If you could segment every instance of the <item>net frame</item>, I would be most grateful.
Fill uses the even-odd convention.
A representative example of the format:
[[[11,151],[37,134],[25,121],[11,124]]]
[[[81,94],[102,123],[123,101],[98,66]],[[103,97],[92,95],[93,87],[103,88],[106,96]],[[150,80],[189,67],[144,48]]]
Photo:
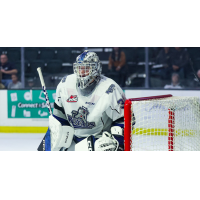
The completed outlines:
[[[168,95],[164,95],[145,97],[137,98],[127,99],[125,103],[124,112],[124,139],[125,151],[131,151],[132,143],[132,139],[131,141],[132,135],[132,118],[133,114],[132,103],[134,101],[140,101],[157,100],[161,99],[161,101],[163,101],[162,99],[168,99],[169,97],[169,100],[173,98],[178,98],[180,97],[174,97],[170,94],[166,94]],[[170,107],[168,109],[168,151],[174,151],[175,149],[174,144],[174,140],[176,135],[175,128],[175,112],[174,108]],[[170,98],[171,96],[172,98]],[[181,108],[181,105],[180,106]],[[136,120],[137,122],[137,119]],[[199,135],[198,136],[199,138]]]

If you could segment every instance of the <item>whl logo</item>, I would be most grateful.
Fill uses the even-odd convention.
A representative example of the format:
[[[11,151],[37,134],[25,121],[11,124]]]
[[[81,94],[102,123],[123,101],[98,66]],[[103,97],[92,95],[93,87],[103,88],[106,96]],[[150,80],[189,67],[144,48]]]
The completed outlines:
[[[67,100],[67,102],[77,102],[78,100],[78,99],[77,95],[71,95]]]

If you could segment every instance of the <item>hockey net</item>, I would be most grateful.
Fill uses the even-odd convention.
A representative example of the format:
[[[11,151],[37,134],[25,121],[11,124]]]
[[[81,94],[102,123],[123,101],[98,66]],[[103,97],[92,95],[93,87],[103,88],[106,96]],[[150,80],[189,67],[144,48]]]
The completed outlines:
[[[200,150],[200,102],[198,97],[172,97],[172,95],[162,95],[160,96],[146,97],[131,99],[126,100],[124,109],[125,127],[124,129],[125,151],[190,151],[194,150],[195,151]]]

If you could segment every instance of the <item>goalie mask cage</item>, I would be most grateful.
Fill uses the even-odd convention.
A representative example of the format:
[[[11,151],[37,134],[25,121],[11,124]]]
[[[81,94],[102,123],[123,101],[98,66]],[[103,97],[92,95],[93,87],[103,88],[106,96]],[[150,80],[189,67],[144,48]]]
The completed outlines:
[[[124,112],[125,127],[124,128],[124,139],[125,151],[190,151],[194,150],[195,151],[200,150],[200,102],[198,97],[174,97],[171,95],[163,95],[159,96],[145,97],[139,98],[127,99],[125,103]]]

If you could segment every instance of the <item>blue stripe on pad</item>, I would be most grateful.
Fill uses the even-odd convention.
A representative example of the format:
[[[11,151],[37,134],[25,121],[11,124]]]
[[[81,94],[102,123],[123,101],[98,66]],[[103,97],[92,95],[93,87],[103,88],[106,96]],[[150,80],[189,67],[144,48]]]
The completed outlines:
[[[45,151],[51,151],[51,141],[50,134],[50,130],[48,127],[48,129],[45,136]]]

